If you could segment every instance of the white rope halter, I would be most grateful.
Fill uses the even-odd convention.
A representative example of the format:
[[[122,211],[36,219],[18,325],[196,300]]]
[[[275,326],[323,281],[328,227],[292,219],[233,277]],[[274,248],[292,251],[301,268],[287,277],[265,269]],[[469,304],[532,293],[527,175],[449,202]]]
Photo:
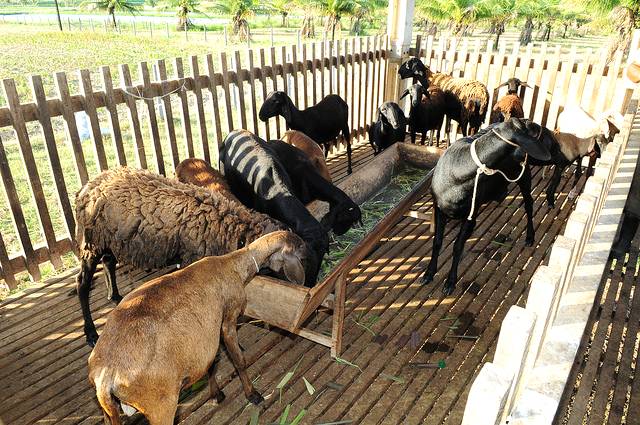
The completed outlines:
[[[510,179],[504,172],[498,169],[493,169],[488,167],[480,161],[475,148],[476,142],[479,139],[475,139],[471,144],[470,151],[472,159],[477,166],[476,176],[475,176],[471,207],[467,220],[471,221],[474,216],[478,181],[481,174],[485,174],[489,176],[493,175],[497,173],[501,174],[508,182],[513,183],[518,181],[523,175],[525,170],[528,157],[528,155],[525,151],[525,156],[524,160],[521,164],[522,169],[518,176],[514,179]],[[505,142],[516,147],[520,146],[512,142],[497,132],[492,127],[492,132]]]
[[[258,274],[260,270],[256,260],[255,257],[251,256],[255,265],[256,269],[256,271]]]

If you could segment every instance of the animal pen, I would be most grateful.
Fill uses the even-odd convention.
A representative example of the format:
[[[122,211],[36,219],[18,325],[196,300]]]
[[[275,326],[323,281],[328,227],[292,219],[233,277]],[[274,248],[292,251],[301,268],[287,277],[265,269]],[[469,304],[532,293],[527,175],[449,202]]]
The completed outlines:
[[[198,383],[183,394],[177,418],[182,424],[236,423],[290,421],[299,415],[304,423],[462,423],[494,423],[510,414],[517,423],[540,423],[533,416],[553,420],[578,344],[566,363],[545,355],[552,345],[566,340],[554,321],[569,315],[579,322],[572,336],[579,341],[607,259],[589,257],[610,246],[628,189],[629,171],[638,149],[637,95],[623,85],[621,53],[607,65],[602,51],[562,54],[560,48],[543,44],[539,53],[515,44],[508,49],[462,40],[418,36],[408,55],[419,57],[431,68],[482,81],[490,90],[492,106],[498,95],[493,89],[512,75],[528,82],[534,90],[523,89],[525,115],[553,130],[562,105],[578,101],[589,113],[613,106],[625,114],[625,126],[599,162],[594,177],[579,180],[580,198],[569,198],[571,177],[561,179],[556,209],[547,209],[543,197],[546,182],[539,167],[532,170],[537,247],[523,246],[524,215],[518,190],[513,188],[504,202],[483,207],[461,263],[459,289],[450,297],[439,296],[444,272],[426,287],[418,282],[431,250],[429,177],[424,179],[372,229],[332,272],[314,288],[303,288],[258,277],[248,287],[247,315],[263,320],[247,320],[240,325],[239,338],[257,388],[267,397],[259,409],[246,406],[233,366],[223,354],[216,375],[228,398],[220,405],[208,399]],[[279,119],[266,124],[258,122],[257,109],[270,90],[284,89],[299,107],[310,106],[329,93],[337,93],[349,103],[354,173],[347,177],[343,143],[334,145],[328,163],[334,181],[350,193],[375,192],[392,178],[388,171],[400,162],[437,157],[438,148],[398,146],[375,157],[364,136],[380,102],[398,99],[397,60],[389,38],[379,36],[254,50],[187,59],[139,64],[137,82],[127,64],[118,67],[119,82],[109,66],[95,72],[80,70],[75,79],[63,72],[55,74],[55,95],[39,75],[31,77],[32,99],[17,91],[14,80],[4,79],[5,105],[0,107],[0,168],[6,200],[0,207],[4,223],[0,237],[0,278],[13,289],[25,273],[39,282],[43,268],[59,268],[73,261],[75,230],[72,197],[82,184],[102,170],[121,165],[145,168],[170,176],[181,159],[196,156],[216,164],[219,145],[227,131],[243,127],[266,139],[279,137],[286,129]],[[90,349],[85,345],[80,310],[73,296],[75,268],[8,298],[0,304],[0,415],[6,423],[99,423],[103,419],[87,380],[86,362]],[[121,289],[126,292],[168,270],[140,270],[119,266]],[[104,297],[103,276],[98,273],[91,305],[99,332],[111,307]],[[567,374],[551,396],[537,379],[551,361]],[[448,226],[441,256],[441,271],[450,264],[454,234]],[[581,268],[590,270],[591,288],[571,298]],[[567,300],[580,299],[583,316],[567,313]],[[78,113],[86,114],[89,139],[82,140]],[[535,410],[540,399],[545,400],[543,413]]]

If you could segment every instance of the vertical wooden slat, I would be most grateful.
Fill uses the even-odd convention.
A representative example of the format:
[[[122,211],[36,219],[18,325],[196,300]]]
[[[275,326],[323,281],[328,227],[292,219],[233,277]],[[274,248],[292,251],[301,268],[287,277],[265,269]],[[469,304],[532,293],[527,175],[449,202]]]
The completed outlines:
[[[335,70],[336,76],[336,88],[335,93],[339,96],[341,95],[340,91],[341,87],[341,74],[340,70],[341,64],[341,60],[340,41],[339,41],[335,43],[336,71]]]
[[[205,115],[203,98],[202,94],[203,84],[200,78],[199,65],[198,56],[193,55],[191,58],[191,70],[194,83],[194,92],[196,100],[198,127],[200,131],[200,137],[204,160],[211,163],[211,159],[209,147],[208,135]]]
[[[180,162],[174,120],[172,108],[170,89],[168,79],[166,65],[165,61],[162,59],[157,61],[156,65],[159,77],[161,81],[162,92],[161,96],[164,112],[167,134],[167,139],[168,137],[171,152],[172,164],[174,170]]]
[[[567,61],[563,62],[562,69],[563,79],[558,92],[552,91],[555,102],[555,104],[549,117],[547,126],[550,128],[555,128],[557,120],[557,118],[563,107],[567,102],[569,94],[569,89],[573,74],[573,69],[577,52],[576,45],[572,45],[570,54]]]
[[[363,97],[362,93],[363,75],[363,45],[364,41],[362,38],[358,38],[357,42],[358,48],[358,90],[357,113],[356,136],[359,141],[360,135],[360,130],[362,126],[362,121],[363,117],[362,110],[362,103]]]
[[[370,62],[369,58],[370,48],[370,37],[366,37],[366,50],[364,63],[365,67],[364,93],[363,123],[363,127],[365,131],[368,127],[369,119],[370,114],[368,113],[369,107],[369,94],[370,90],[369,81],[369,76]]]
[[[238,90],[239,103],[241,123],[241,128],[246,129],[248,128],[247,125],[246,113],[244,91],[244,83],[242,77],[242,64],[239,50],[235,50],[235,63],[236,83]]]
[[[25,257],[27,270],[33,281],[39,281],[41,278],[40,270],[35,255],[20,202],[10,168],[8,160],[1,137],[0,137],[0,176],[2,179],[5,191],[12,214],[12,218],[18,234]],[[8,269],[10,270],[10,264]]]
[[[330,94],[334,93],[333,74],[334,74],[333,69],[334,71],[333,60],[333,47],[334,43],[330,40],[328,43],[329,49],[328,47],[328,52],[326,56],[328,60],[329,82],[328,94]]]
[[[546,59],[547,43],[542,43],[540,50],[540,54],[536,56],[533,67],[534,65],[535,72],[534,76],[535,80],[533,85],[529,80],[529,85],[533,86],[533,92],[531,97],[531,101],[528,114],[529,119],[533,120],[536,109],[541,88],[542,79],[543,73],[544,63]],[[526,110],[527,104],[525,101],[525,112]],[[527,116],[526,112],[524,116]]]
[[[33,95],[35,102],[38,107],[38,118],[41,126],[57,192],[57,197],[60,204],[67,227],[68,234],[70,235],[71,239],[75,238],[75,220],[72,207],[69,200],[69,196],[64,178],[64,173],[61,164],[54,134],[52,126],[50,114],[41,77],[37,75],[31,76],[31,83]]]
[[[454,68],[457,72],[457,76],[467,78],[467,74],[465,74],[467,62],[468,39],[464,39],[462,47],[458,55],[457,61],[454,60],[454,62],[459,64],[456,70],[455,63]],[[454,72],[454,76],[456,75]]]
[[[377,65],[378,81],[375,88],[376,98],[376,108],[381,105],[384,101],[384,95],[385,77],[383,74],[382,66],[384,61],[383,57],[384,47],[384,37],[378,36],[378,54]]]
[[[218,94],[215,78],[215,73],[212,54],[207,54],[206,58],[209,81],[208,80],[214,116],[213,117],[216,130],[216,137],[215,154],[216,164],[211,166],[217,167],[217,161],[219,157],[219,150],[222,143],[222,137],[220,113],[219,109]]]
[[[302,104],[306,110],[309,106],[309,93],[307,90],[307,43],[302,45],[302,95],[304,98]]]
[[[105,94],[105,105],[108,112],[110,128],[116,154],[116,158],[119,165],[123,166],[127,164],[126,156],[124,149],[121,129],[118,115],[117,106],[114,96],[113,84],[111,72],[109,66],[101,66],[102,83]]]
[[[84,94],[84,109],[88,116],[91,129],[91,133],[94,149],[99,167],[100,171],[108,169],[107,159],[104,148],[100,126],[95,104],[90,72],[88,69],[79,70],[79,77],[82,90]]]
[[[265,56],[265,52],[264,48],[260,48],[259,53],[260,68],[262,92],[263,94],[263,99],[266,99],[267,95],[267,88],[266,71]],[[265,127],[266,135],[266,139],[269,140],[270,138],[270,130],[269,121],[264,123]]]
[[[613,63],[610,63],[608,74],[607,89],[606,94],[604,98],[605,102],[602,106],[599,111],[603,111],[612,107],[614,102],[614,98],[615,90],[619,77],[623,54],[623,51],[618,51],[615,56]]]
[[[355,79],[355,52],[356,54],[355,45],[355,38],[351,38],[350,54],[351,52],[350,60],[351,82],[351,100],[350,105],[351,117],[351,124],[350,126],[352,134],[352,140],[355,134],[357,136],[357,128],[355,109],[356,109],[355,94],[355,86],[356,88]]]
[[[232,110],[231,105],[231,96],[229,84],[228,64],[226,54],[225,52],[221,52],[219,57],[220,57],[221,68],[223,80],[223,87],[225,99],[225,106],[227,118],[228,128],[229,133],[234,129],[233,120]]]
[[[143,97],[143,101],[146,105],[149,119],[149,128],[152,138],[152,140],[158,173],[162,175],[166,175],[164,160],[159,132],[159,126],[156,114],[155,105],[151,88],[151,81],[148,66],[146,62],[141,62],[138,67],[139,69],[139,76],[142,82],[143,86],[142,94],[138,96]],[[174,168],[178,164],[173,164]]]
[[[277,92],[277,86],[276,59],[275,48],[271,46],[270,50],[270,54],[272,78],[273,90]],[[279,117],[275,117],[276,123],[276,133],[278,140],[281,136],[280,125],[280,121]]]
[[[586,106],[587,108],[586,110],[591,114],[595,114],[598,97],[598,95],[600,92],[599,88],[603,78],[604,70],[606,66],[607,55],[603,53],[600,55],[600,59],[596,65],[594,65],[591,75],[592,84],[591,89],[591,97],[589,101]]]
[[[180,89],[177,92],[179,98],[181,102],[181,117],[187,153],[188,158],[194,157],[195,153],[194,152],[192,131],[190,118],[189,107],[186,89],[184,87],[185,82],[182,58],[179,57],[174,60],[176,76],[178,80]]]
[[[7,103],[10,111],[14,130],[16,134],[24,163],[28,176],[31,189],[31,193],[35,202],[41,225],[49,251],[50,259],[55,268],[62,267],[62,262],[57,251],[57,246],[55,234],[46,202],[42,185],[31,146],[18,95],[16,88],[15,83],[12,79],[4,79],[3,82]]]
[[[584,90],[586,82],[587,77],[587,73],[590,67],[593,58],[592,53],[592,49],[588,48],[582,56],[586,59],[578,65],[577,74],[577,79],[578,79],[575,91],[575,103],[578,105],[582,105],[582,100],[586,97],[584,94]]]
[[[282,78],[283,84],[283,89],[286,94],[289,95],[289,86],[287,78],[287,71],[288,65],[286,51],[286,46],[282,46],[281,49]],[[293,104],[296,104],[295,100]]]
[[[253,129],[254,133],[259,136],[259,132],[257,106],[257,101],[255,83],[256,74],[254,66],[254,51],[251,49],[247,49],[249,72],[249,81],[251,93],[251,105],[252,109]]]
[[[326,95],[325,86],[325,55],[326,41],[322,41],[321,43],[320,54],[320,65],[321,89],[320,94],[321,92],[321,98],[319,99],[323,99]]]
[[[133,131],[136,148],[136,159],[139,167],[146,169],[147,167],[147,163],[145,150],[136,103],[136,99],[130,95],[128,91],[132,85],[130,70],[127,64],[120,64],[120,73],[121,85],[124,92],[125,102],[127,106],[130,123]]]
[[[56,85],[62,108],[62,113],[65,124],[65,129],[67,137],[71,145],[74,156],[76,170],[82,186],[88,181],[88,175],[84,156],[75,118],[75,115],[71,107],[70,94],[66,74],[63,72],[57,72],[55,76]]]
[[[314,41],[311,45],[312,54],[311,52],[312,72],[311,70],[313,85],[312,89],[313,95],[313,104],[314,106],[317,102],[317,87],[316,64],[316,44]]]
[[[298,74],[299,69],[298,68],[297,52],[297,48],[296,44],[291,46],[292,52],[292,57],[293,69],[292,74],[293,76],[294,94],[295,99],[294,104],[298,106],[302,105],[299,99],[298,80],[299,75]]]
[[[547,93],[544,97],[544,103],[542,112],[542,116],[540,121],[541,125],[546,126],[549,114],[552,98],[546,96],[553,96],[549,94],[554,92],[556,81],[558,65],[560,60],[561,46],[557,44],[555,53],[551,59],[548,64],[547,71],[549,75],[549,79],[547,87]]]
[[[342,94],[342,98],[346,101],[348,98],[348,84],[347,61],[347,43],[346,38],[340,41],[342,46],[341,49],[341,54],[344,58],[343,65],[344,66],[342,76],[343,85]]]
[[[0,235],[0,267],[2,268],[2,272],[0,275],[0,279],[4,279],[6,283],[10,290],[16,289],[18,284],[15,278],[15,273],[11,264],[5,244],[1,233]]]
[[[302,62],[303,84],[303,105],[305,109],[308,107],[308,100],[307,77],[307,45],[306,43],[302,45]]]

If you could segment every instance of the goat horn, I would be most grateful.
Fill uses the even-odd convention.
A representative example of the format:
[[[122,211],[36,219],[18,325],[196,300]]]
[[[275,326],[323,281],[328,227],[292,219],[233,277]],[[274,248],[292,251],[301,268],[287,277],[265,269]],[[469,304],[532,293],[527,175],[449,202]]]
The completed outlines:
[[[525,82],[521,82],[521,85],[531,89],[532,89],[534,88],[530,86]]]
[[[409,90],[407,89],[406,89],[401,96],[400,99],[402,99],[408,95],[409,94]]]
[[[502,87],[507,86],[507,82],[503,83],[497,86],[496,89],[498,89]]]

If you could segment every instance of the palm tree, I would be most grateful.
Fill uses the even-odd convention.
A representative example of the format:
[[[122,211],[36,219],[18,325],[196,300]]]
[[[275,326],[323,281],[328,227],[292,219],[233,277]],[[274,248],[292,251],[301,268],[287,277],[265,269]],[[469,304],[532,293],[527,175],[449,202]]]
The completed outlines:
[[[289,14],[292,7],[290,0],[273,0],[269,3],[268,8],[282,17],[282,27],[286,27],[286,19]]]
[[[525,24],[520,34],[520,41],[521,45],[526,46],[531,42],[533,37],[532,35],[534,27],[534,20],[541,22],[543,21],[547,23],[550,33],[550,21],[556,14],[559,4],[559,0],[519,0],[517,3],[517,14],[519,18],[524,19]]]
[[[254,16],[256,11],[260,9],[259,8],[257,0],[219,0],[213,5],[213,9],[223,14],[230,15],[232,16],[232,31],[233,35],[238,36],[241,41],[247,41],[250,36],[250,29],[248,19]]]
[[[618,33],[616,38],[610,42],[608,54],[608,60],[610,61],[618,50],[627,51],[630,45],[632,30],[638,26],[638,21],[640,17],[640,1],[636,0],[582,0],[584,5],[601,13],[608,13],[612,21],[613,27],[617,29]]]
[[[485,20],[490,22],[490,33],[495,35],[495,45],[497,46],[499,43],[500,36],[504,33],[506,25],[512,20],[517,17],[517,5],[516,0],[485,0],[479,2],[476,7],[476,19],[481,20]]]
[[[160,7],[162,9],[177,9],[178,24],[176,29],[182,31],[192,26],[191,22],[188,17],[190,13],[198,13],[202,14],[206,16],[202,11],[198,9],[199,4],[199,0],[168,0],[161,4]]]
[[[352,15],[357,7],[357,4],[355,0],[315,0],[317,7],[326,18],[325,27],[325,31],[331,33],[332,40],[335,40],[335,32],[336,28],[340,28],[340,22],[342,17],[346,15]]]
[[[417,17],[422,20],[425,31],[434,36],[437,32],[438,25],[442,25],[448,21],[449,16],[446,10],[441,6],[442,0],[416,0],[415,7],[415,13]]]
[[[129,0],[95,0],[81,3],[81,7],[89,6],[89,7],[102,10],[106,10],[111,17],[113,27],[117,30],[117,23],[115,13],[116,11],[121,12],[128,12],[134,14],[138,11],[136,4]]]
[[[376,13],[382,9],[385,9],[388,4],[386,0],[355,0],[355,7],[352,16],[352,22],[350,32],[355,35],[361,35],[363,31],[365,22],[372,22]]]

